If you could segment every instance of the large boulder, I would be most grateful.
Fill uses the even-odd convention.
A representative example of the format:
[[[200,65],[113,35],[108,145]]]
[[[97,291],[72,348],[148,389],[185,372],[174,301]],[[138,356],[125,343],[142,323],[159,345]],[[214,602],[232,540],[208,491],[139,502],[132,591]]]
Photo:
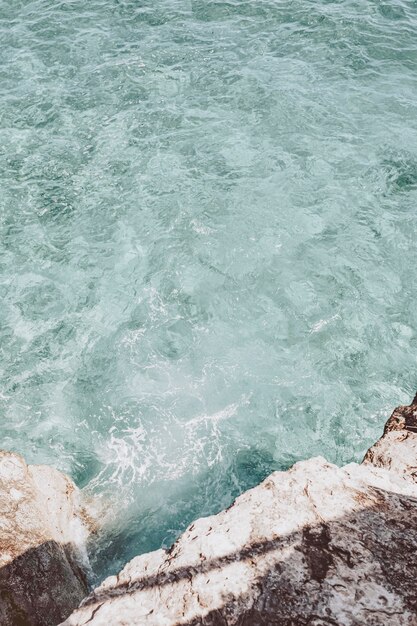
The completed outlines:
[[[119,574],[104,581],[65,622],[65,626],[181,626],[213,625],[270,626],[417,626],[417,436],[415,426],[416,402],[409,407],[399,407],[390,419],[383,437],[367,454],[363,464],[353,464],[340,468],[319,457],[298,463],[286,472],[275,472],[257,487],[243,494],[229,509],[211,517],[197,520],[184,533],[169,551],[160,550],[134,558]]]
[[[85,548],[85,542],[88,532],[86,518],[79,501],[79,492],[70,479],[51,467],[27,465],[19,455],[8,452],[0,452],[0,626],[54,626],[66,618],[88,592],[87,578],[88,564]]]

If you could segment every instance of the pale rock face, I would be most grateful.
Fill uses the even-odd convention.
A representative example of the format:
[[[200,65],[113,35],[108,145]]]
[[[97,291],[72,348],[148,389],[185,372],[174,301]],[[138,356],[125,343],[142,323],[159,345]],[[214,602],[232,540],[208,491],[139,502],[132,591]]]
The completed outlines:
[[[370,463],[379,467],[384,467],[413,480],[417,481],[417,394],[410,406],[401,406],[394,410],[385,426],[383,437],[373,446],[369,449],[364,459],[364,463]]]
[[[45,466],[28,466],[18,454],[0,451],[0,626],[44,626],[55,625],[67,617],[87,593],[87,580],[88,562],[85,547],[85,542],[88,532],[79,501],[79,492],[71,480],[53,468]]]
[[[417,626],[417,403],[416,399],[411,406],[398,408],[388,422],[384,436],[367,454],[362,465],[352,464],[340,469],[319,457],[298,463],[286,472],[275,472],[257,487],[241,495],[231,508],[215,516],[198,520],[189,527],[169,551],[160,550],[134,558],[119,574],[104,581],[65,622],[64,626],[193,626],[201,625],[248,626]]]

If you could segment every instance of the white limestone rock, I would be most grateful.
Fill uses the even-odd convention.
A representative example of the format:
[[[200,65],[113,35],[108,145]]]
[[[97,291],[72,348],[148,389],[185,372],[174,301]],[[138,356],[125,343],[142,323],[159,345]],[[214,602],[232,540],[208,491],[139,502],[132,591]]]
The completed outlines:
[[[85,541],[88,533],[87,522],[79,501],[79,492],[71,480],[52,467],[27,465],[20,455],[9,452],[0,452],[0,626],[43,626],[56,625],[68,616],[88,592],[87,580],[88,562],[85,546]]]
[[[65,622],[63,626],[193,626],[201,625],[246,626],[417,626],[417,485],[416,478],[417,456],[416,399],[410,407],[399,407],[389,420],[383,438],[367,453],[363,465],[351,464],[341,469],[320,457],[297,463],[288,471],[274,473],[258,486],[240,496],[229,509],[211,517],[197,520],[184,533],[169,551],[160,550],[134,558],[119,574],[104,581]]]

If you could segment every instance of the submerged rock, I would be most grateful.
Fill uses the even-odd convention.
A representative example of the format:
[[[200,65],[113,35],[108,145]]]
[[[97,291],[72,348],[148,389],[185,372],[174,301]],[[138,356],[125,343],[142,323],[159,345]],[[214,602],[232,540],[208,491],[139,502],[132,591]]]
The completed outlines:
[[[368,452],[362,465],[352,463],[340,469],[320,458],[299,462],[286,472],[275,472],[257,487],[243,494],[229,509],[214,516],[198,520],[188,528],[169,551],[160,550],[134,558],[119,574],[104,581],[65,622],[65,626],[135,626],[259,625],[272,626],[340,626],[379,625],[388,626],[417,625],[417,468],[416,399],[410,407],[399,407],[388,421],[384,435]]]
[[[79,501],[79,492],[71,480],[55,469],[47,466],[28,466],[18,454],[0,451],[0,626],[49,626],[56,625],[68,616],[88,592],[87,580],[88,562],[85,549],[87,527]]]

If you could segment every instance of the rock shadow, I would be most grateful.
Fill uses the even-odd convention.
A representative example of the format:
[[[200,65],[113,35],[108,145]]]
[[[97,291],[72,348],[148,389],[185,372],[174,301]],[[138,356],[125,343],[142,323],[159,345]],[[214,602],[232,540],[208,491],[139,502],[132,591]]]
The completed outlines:
[[[0,569],[0,626],[55,626],[65,620],[78,605],[88,592],[88,584],[86,576],[77,559],[76,550],[72,544],[61,544],[52,540],[31,548]],[[0,552],[7,552],[7,547],[0,539]]]
[[[89,608],[95,614],[107,600],[116,601],[115,614],[118,598],[128,595],[137,595],[138,608],[141,604],[140,595],[156,587],[161,592],[169,585],[174,596],[176,584],[202,574],[207,575],[207,586],[228,565],[237,561],[245,561],[253,565],[265,559],[266,565],[263,571],[242,595],[227,594],[227,582],[223,581],[224,594],[221,606],[208,611],[202,607],[201,614],[188,621],[172,621],[172,626],[312,626],[340,626],[340,607],[346,602],[346,611],[351,613],[349,625],[391,626],[399,624],[417,624],[417,498],[368,486],[367,492],[373,501],[361,503],[358,491],[358,510],[351,514],[303,528],[295,532],[252,543],[235,552],[210,560],[201,559],[200,563],[163,571],[103,590],[99,589],[83,603],[83,608]],[[286,556],[288,549],[296,551],[299,567],[297,571]],[[177,542],[168,553],[175,559]],[[157,614],[159,606],[155,606],[152,612]]]

